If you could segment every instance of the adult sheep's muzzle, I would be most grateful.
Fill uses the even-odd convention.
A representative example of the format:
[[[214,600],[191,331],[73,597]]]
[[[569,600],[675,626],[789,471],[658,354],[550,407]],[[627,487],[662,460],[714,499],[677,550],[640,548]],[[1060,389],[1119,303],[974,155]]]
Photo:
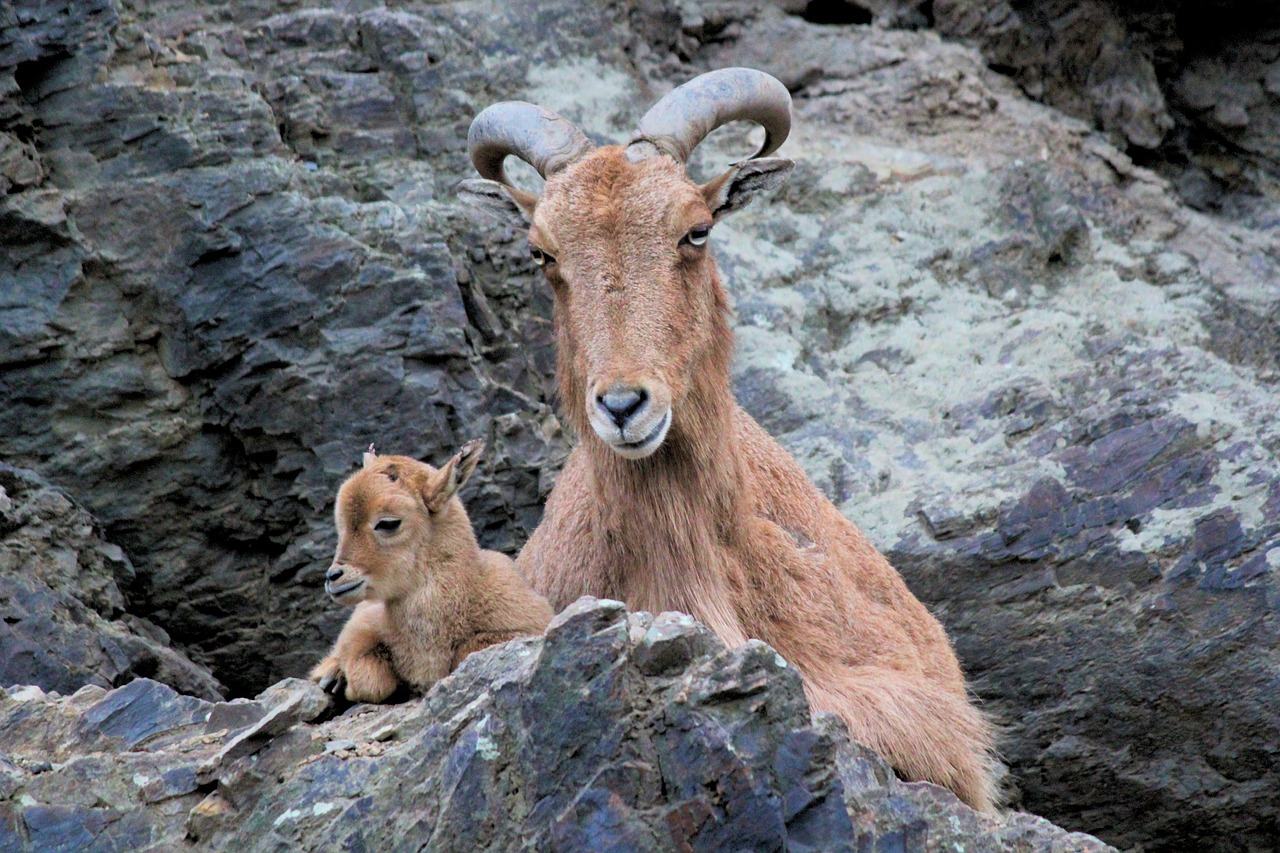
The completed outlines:
[[[668,391],[663,387],[646,384],[633,384],[612,383],[607,385],[599,384],[589,393],[586,402],[589,422],[597,435],[608,447],[624,458],[635,460],[649,456],[661,446],[671,425],[672,414]]]

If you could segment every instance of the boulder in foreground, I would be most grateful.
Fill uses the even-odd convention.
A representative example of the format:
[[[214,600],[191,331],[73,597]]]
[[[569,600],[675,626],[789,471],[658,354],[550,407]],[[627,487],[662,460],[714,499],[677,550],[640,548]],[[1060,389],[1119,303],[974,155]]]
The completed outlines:
[[[798,674],[769,647],[756,641],[728,651],[703,627],[682,614],[629,614],[620,603],[584,598],[555,619],[544,638],[515,641],[476,653],[422,699],[391,706],[356,705],[337,715],[329,697],[308,681],[285,680],[252,700],[210,703],[143,678],[111,692],[90,685],[67,698],[14,687],[0,697],[0,846],[7,850],[93,849],[168,850],[188,843],[198,849],[275,850],[392,849],[597,851],[726,850],[860,851],[865,850],[1104,851],[1112,848],[1029,815],[980,816],[934,785],[897,782],[885,763],[849,740],[830,716],[811,722]]]

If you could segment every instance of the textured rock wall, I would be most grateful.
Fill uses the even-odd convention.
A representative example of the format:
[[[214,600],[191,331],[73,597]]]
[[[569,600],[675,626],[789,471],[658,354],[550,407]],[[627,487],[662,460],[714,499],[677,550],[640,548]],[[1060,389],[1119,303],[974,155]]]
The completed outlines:
[[[1266,221],[1280,171],[1277,129],[1280,125],[1280,14],[1268,6],[1227,0],[1205,3],[1165,0],[1132,3],[1113,0],[941,0],[931,6],[939,32],[978,44],[991,65],[1012,76],[1027,94],[1091,122],[1111,134],[1113,140],[1170,177],[1182,197],[1198,209],[1221,209],[1252,221]]]
[[[1280,14],[1266,4],[1224,0],[1189,2],[1182,0],[855,0],[781,0],[777,4],[790,14],[820,24],[872,24],[886,28],[929,29],[979,47],[990,68],[1013,78],[1025,94],[1091,123],[1108,134],[1112,142],[1169,178],[1183,199],[1197,209],[1212,209],[1265,226],[1280,171],[1277,129],[1280,124]]]
[[[1280,562],[1279,249],[1262,205],[1232,222],[1189,211],[1174,187],[1115,147],[1093,125],[1029,101],[985,43],[994,24],[963,31],[986,55],[923,31],[885,31],[837,4],[710,3],[538,4],[536,10],[480,4],[173,3],[8,4],[0,33],[0,127],[9,192],[0,203],[0,459],[37,472],[85,507],[137,571],[117,578],[129,613],[152,621],[239,696],[306,669],[342,619],[318,589],[334,541],[327,516],[335,487],[368,443],[437,460],[477,433],[490,438],[489,458],[465,496],[487,544],[513,552],[533,526],[567,445],[552,412],[549,301],[516,234],[472,221],[452,203],[452,185],[469,171],[462,147],[469,117],[493,100],[524,97],[561,110],[600,141],[618,141],[654,97],[703,69],[754,64],[779,76],[796,95],[796,128],[783,153],[799,161],[789,186],[715,229],[714,248],[737,305],[736,392],[852,520],[864,526],[949,628],[978,693],[1009,730],[1005,749],[1017,801],[1066,825],[1147,850],[1273,850],[1280,842],[1280,731],[1276,569]],[[962,19],[965,5],[870,3],[865,9],[908,26]],[[710,139],[694,168],[707,175],[750,148],[732,127]],[[1035,16],[1021,4],[1007,20],[1014,39]],[[1130,87],[1101,87],[1123,115]],[[1041,72],[1068,67],[1047,53]]]
[[[433,176],[432,154],[462,166],[459,150],[470,115],[492,98],[485,87],[514,88],[534,57],[502,57],[490,45],[513,36],[520,19],[464,25],[465,8],[423,16],[392,12],[304,10],[272,18],[272,4],[226,11],[147,4],[82,20],[90,32],[34,40],[45,53],[14,65],[14,136],[34,135],[46,178],[40,187],[6,198],[0,228],[6,238],[0,352],[8,404],[0,415],[0,453],[69,486],[139,566],[130,599],[242,693],[304,668],[340,616],[325,611],[317,589],[333,543],[328,511],[337,484],[368,443],[437,460],[477,433],[491,438],[483,485],[470,501],[491,545],[513,551],[538,519],[547,474],[564,449],[545,400],[551,358],[545,311],[524,311],[530,301],[546,304],[492,270],[468,271],[487,251],[468,221],[435,196],[453,180]],[[493,68],[472,67],[472,51],[491,53]],[[491,303],[515,302],[500,321]],[[600,24],[584,9],[579,27]],[[82,55],[79,45],[107,48]]]
[[[31,472],[0,464],[0,648],[0,684],[38,684],[50,690],[71,693],[87,683],[108,688],[141,676],[160,679],[191,695],[209,699],[219,698],[221,687],[204,669],[170,647],[169,637],[158,626],[127,612],[120,587],[135,578],[134,568],[120,547],[104,541],[89,515],[46,481]]]

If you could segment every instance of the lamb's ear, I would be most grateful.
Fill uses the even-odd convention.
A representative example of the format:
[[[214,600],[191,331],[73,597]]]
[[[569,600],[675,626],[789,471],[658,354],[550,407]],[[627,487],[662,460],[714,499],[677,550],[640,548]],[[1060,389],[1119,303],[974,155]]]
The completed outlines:
[[[537,199],[535,195],[492,180],[476,178],[460,181],[456,191],[458,198],[476,209],[489,214],[505,223],[517,228],[526,227],[530,222]]]
[[[368,468],[377,458],[375,446],[372,442],[362,456],[362,468]]]
[[[467,443],[440,469],[430,478],[424,490],[424,501],[431,512],[439,512],[469,478],[475,470],[484,449],[484,440],[477,439]]]
[[[758,194],[775,188],[783,183],[795,163],[785,158],[763,158],[746,160],[733,166],[723,174],[702,187],[704,198],[713,215],[714,221],[718,221],[726,215],[745,206]]]

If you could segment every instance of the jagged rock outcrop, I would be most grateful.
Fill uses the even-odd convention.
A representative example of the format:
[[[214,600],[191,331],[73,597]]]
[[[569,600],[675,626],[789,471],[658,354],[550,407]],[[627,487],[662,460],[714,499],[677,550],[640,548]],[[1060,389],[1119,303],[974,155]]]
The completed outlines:
[[[1108,134],[1114,143],[1168,178],[1184,200],[1195,208],[1216,210],[1265,228],[1280,173],[1280,14],[1272,8],[1238,0],[1197,3],[1173,0],[1136,3],[1102,0],[776,0],[785,12],[817,25],[868,24],[889,28],[934,29],[943,36],[977,46],[991,68],[1011,77],[1027,95],[1088,122]]]
[[[1169,178],[1185,200],[1199,208],[1223,209],[1248,220],[1265,222],[1270,205],[1257,196],[1273,196],[1280,173],[1280,14],[1273,9],[1233,0],[1195,4],[1178,0],[1134,4],[1111,0],[1010,2],[1006,0],[940,0],[930,6],[938,32],[979,45],[990,65],[1012,76],[1029,95],[1095,124]],[[888,25],[903,17],[883,17]]]
[[[37,474],[0,463],[0,684],[32,685],[69,694],[85,684],[108,687],[121,685],[137,677],[156,677],[188,694],[209,699],[219,699],[222,686],[201,667],[173,648],[162,628],[127,612],[120,586],[133,580],[134,568],[119,547],[105,542],[88,514]]]
[[[950,630],[979,695],[1006,727],[1011,782],[1021,805],[1066,825],[1147,850],[1272,850],[1280,801],[1280,654],[1276,643],[1280,554],[1280,291],[1280,252],[1266,204],[1234,223],[1189,211],[1174,188],[1085,123],[1033,102],[992,64],[981,27],[968,35],[987,55],[924,31],[887,31],[814,6],[745,1],[530,4],[345,4],[18,2],[0,13],[0,133],[8,192],[0,202],[0,458],[40,473],[85,507],[137,571],[118,580],[129,612],[154,622],[240,696],[306,670],[342,621],[319,592],[333,540],[328,514],[334,489],[367,444],[440,459],[460,441],[486,433],[493,449],[466,499],[486,545],[513,552],[535,523],[567,443],[552,412],[549,300],[518,234],[472,220],[452,202],[452,184],[471,173],[462,148],[470,116],[495,99],[546,102],[602,141],[617,141],[661,91],[715,65],[751,64],[777,74],[795,93],[796,131],[781,153],[799,161],[787,188],[717,227],[713,246],[737,308],[736,390],[747,408],[791,449],[826,493],[883,548]],[[733,127],[711,138],[694,166],[706,175],[751,147]],[[928,4],[882,3],[905,23]],[[1104,87],[1123,108],[1134,88]],[[963,5],[936,2],[935,23]]]
[[[423,699],[389,707],[356,706],[335,718],[327,695],[308,682],[284,681],[250,701],[212,703],[178,695],[155,681],[139,680],[109,693],[91,686],[65,699],[30,689],[0,693],[0,846],[7,850],[97,849],[296,850],[368,849],[617,851],[724,850],[859,851],[1104,851],[1112,848],[1028,815],[979,817],[942,788],[897,782],[882,761],[852,745],[832,717],[811,724],[797,674],[771,648],[755,641],[730,652],[685,615],[628,614],[619,603],[582,599],[557,618],[543,639],[509,642],[474,655]]]

